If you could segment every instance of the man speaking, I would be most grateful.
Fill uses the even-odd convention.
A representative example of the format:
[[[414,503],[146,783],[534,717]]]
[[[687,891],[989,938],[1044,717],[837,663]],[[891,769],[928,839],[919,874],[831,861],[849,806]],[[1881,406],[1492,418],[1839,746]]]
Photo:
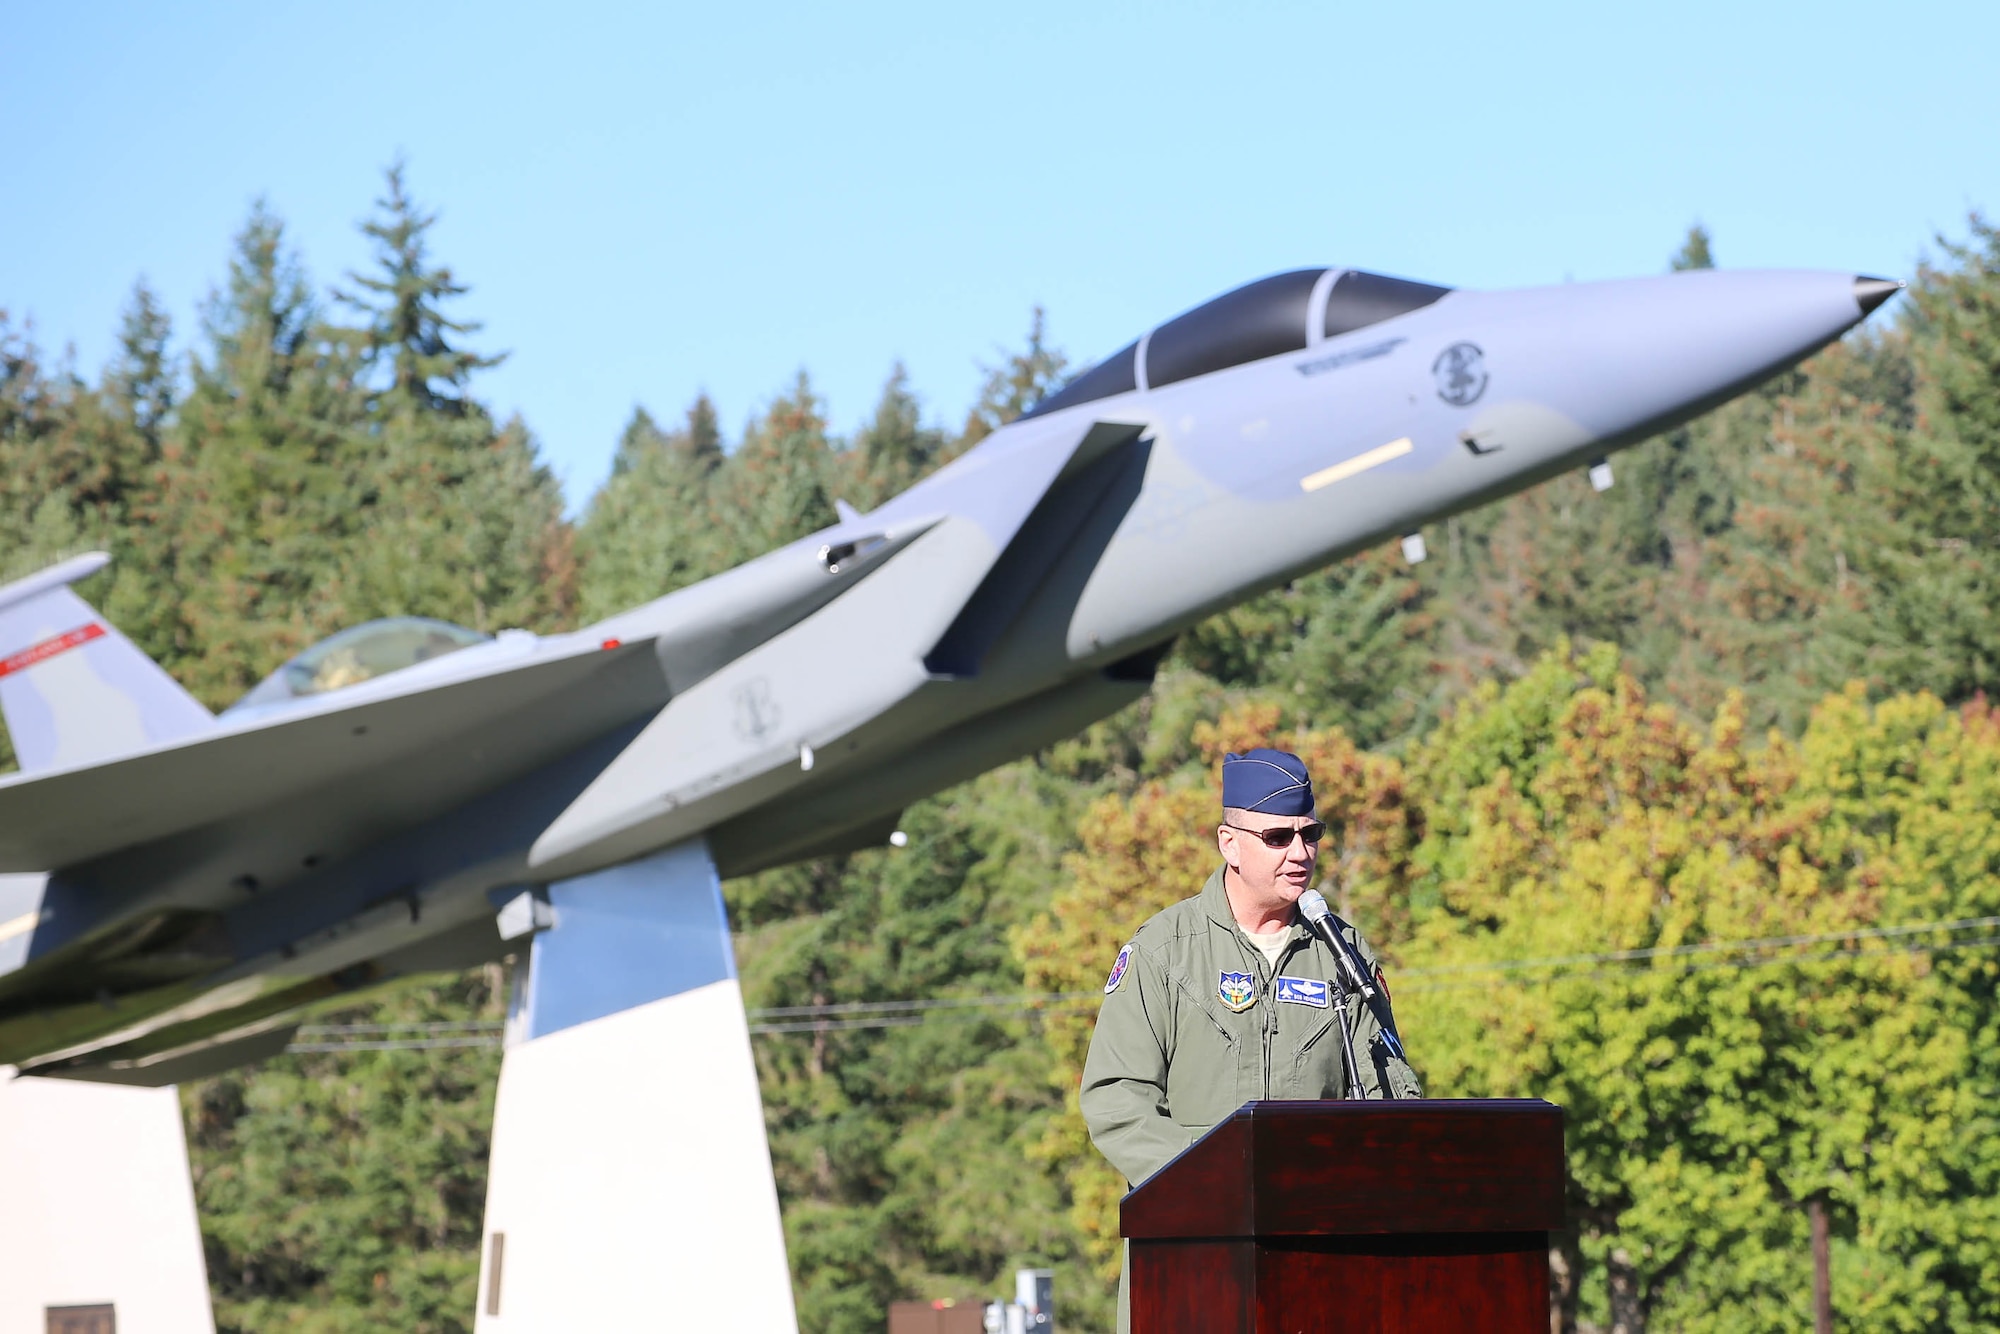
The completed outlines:
[[[1333,945],[1301,918],[1300,899],[1309,889],[1325,825],[1317,819],[1310,776],[1300,758],[1284,751],[1259,749],[1225,756],[1222,767],[1222,822],[1216,834],[1223,862],[1196,895],[1166,908],[1141,926],[1113,963],[1082,1078],[1081,1110],[1096,1148],[1136,1186],[1246,1102],[1263,1099],[1421,1097],[1418,1081],[1405,1060],[1373,953],[1350,925],[1330,928],[1343,940],[1363,977],[1346,973]],[[1125,1283],[1121,1279],[1119,1329],[1129,1328]],[[1363,980],[1375,994],[1370,998],[1341,990]],[[1336,1031],[1344,998],[1348,1033]],[[1359,1075],[1351,1082],[1347,1067],[1350,1049]]]

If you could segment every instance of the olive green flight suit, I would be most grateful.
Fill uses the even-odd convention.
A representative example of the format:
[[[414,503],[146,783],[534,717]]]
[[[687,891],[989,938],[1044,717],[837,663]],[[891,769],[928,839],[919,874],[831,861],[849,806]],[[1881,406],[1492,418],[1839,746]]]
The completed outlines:
[[[1329,945],[1295,922],[1275,970],[1234,920],[1218,868],[1197,896],[1168,907],[1141,926],[1126,949],[1123,972],[1107,988],[1083,1072],[1080,1107],[1095,1146],[1134,1185],[1138,1185],[1247,1101],[1345,1098],[1347,1094],[1343,1045],[1335,1026],[1336,961]],[[1362,1067],[1361,1096],[1379,1100],[1386,1085],[1397,1099],[1422,1097],[1418,1079],[1402,1056],[1385,989],[1378,987],[1375,1005],[1348,998],[1349,1025],[1357,1060]],[[1349,926],[1347,936],[1372,974],[1378,965],[1366,942]],[[1129,1329],[1126,1283],[1121,1277],[1119,1330]],[[1280,999],[1276,978],[1305,979],[1306,986],[1289,985]],[[1226,1000],[1223,974],[1249,974],[1248,997],[1241,978],[1230,979]]]

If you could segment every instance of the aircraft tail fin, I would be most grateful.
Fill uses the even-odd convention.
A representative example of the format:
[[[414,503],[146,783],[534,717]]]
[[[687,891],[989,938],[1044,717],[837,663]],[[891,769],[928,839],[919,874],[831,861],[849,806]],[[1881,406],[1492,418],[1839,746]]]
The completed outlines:
[[[67,560],[0,588],[0,707],[22,771],[35,771],[98,761],[208,731],[215,726],[213,716],[170,676],[70,589],[68,584],[101,570],[111,560],[105,553],[92,553]]]

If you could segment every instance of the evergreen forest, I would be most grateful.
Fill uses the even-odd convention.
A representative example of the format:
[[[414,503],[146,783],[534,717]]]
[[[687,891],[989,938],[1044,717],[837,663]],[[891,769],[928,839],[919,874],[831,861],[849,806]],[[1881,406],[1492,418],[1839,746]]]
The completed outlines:
[[[1259,597],[1180,636],[1147,698],[1073,738],[907,810],[907,844],[768,871],[727,884],[803,1330],[879,1334],[891,1300],[997,1295],[1018,1265],[1053,1265],[1064,1331],[1108,1331],[1117,1264],[1114,1178],[1083,1136],[1074,1091],[1104,971],[1143,917],[1196,889],[1212,863],[1215,767],[1223,750],[1278,743],[1306,755],[1338,837],[1321,853],[1327,893],[1382,951],[1408,1049],[1433,1095],[1546,1096],[1569,1109],[1569,1227],[1552,1251],[1556,1330],[1792,1331],[1812,1325],[1812,1227],[1827,1228],[1838,1329],[2000,1330],[2000,822],[2000,267],[2000,232],[1975,215],[1933,248],[1907,294],[1842,343],[1693,423],[1617,456],[1612,490],[1570,475],[1440,526],[1414,567],[1390,543]],[[212,708],[330,632],[378,616],[421,613],[484,629],[565,629],[702,579],[894,493],[1004,424],[1077,372],[1042,310],[994,364],[963,422],[940,421],[898,366],[859,426],[838,430],[803,371],[739,428],[705,399],[633,410],[607,481],[571,516],[528,422],[485,407],[476,290],[432,249],[429,216],[395,167],[366,225],[373,265],[327,282],[309,272],[276,212],[259,204],[218,256],[218,282],[195,328],[174,328],[154,292],[135,286],[108,366],[82,369],[0,314],[0,580],[99,547],[116,560],[77,589]],[[181,1090],[216,1314],[223,1331],[469,1331],[498,1048],[301,1041],[288,1055]],[[504,967],[408,982],[312,1017],[316,1025],[474,1024],[499,1017],[509,979]],[[1711,239],[1697,227],[1663,264],[1711,266]],[[762,1010],[840,1006],[780,1024]]]

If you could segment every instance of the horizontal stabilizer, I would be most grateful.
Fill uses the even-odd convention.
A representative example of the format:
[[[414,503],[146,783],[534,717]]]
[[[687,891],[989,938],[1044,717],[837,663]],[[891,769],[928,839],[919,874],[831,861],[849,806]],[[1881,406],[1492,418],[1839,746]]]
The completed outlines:
[[[246,1065],[258,1063],[282,1053],[295,1035],[297,1020],[272,1021],[246,1036],[136,1060],[108,1060],[82,1056],[24,1068],[24,1075],[108,1084],[156,1088],[206,1078]]]
[[[0,588],[0,705],[21,769],[32,771],[91,763],[207,732],[215,727],[213,716],[169,675],[70,590],[69,583],[100,571],[111,558],[90,552]]]

